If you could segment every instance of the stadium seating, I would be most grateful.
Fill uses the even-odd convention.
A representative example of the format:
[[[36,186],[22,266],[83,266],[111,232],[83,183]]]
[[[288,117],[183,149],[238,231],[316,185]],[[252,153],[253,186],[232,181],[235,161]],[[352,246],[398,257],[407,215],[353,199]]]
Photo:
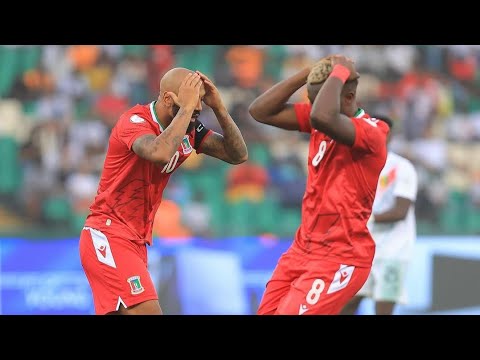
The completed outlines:
[[[430,185],[429,180],[435,178],[446,185],[443,194],[433,191],[433,201],[417,213],[418,234],[480,234],[480,208],[473,192],[480,180],[480,134],[478,85],[480,77],[461,79],[445,59],[461,50],[448,46],[425,46],[405,45],[409,50],[395,49],[406,56],[402,65],[385,56],[378,57],[374,65],[367,60],[373,50],[382,54],[394,46],[356,46],[359,67],[365,81],[364,89],[369,98],[363,99],[370,109],[410,109],[428,107],[428,100],[410,104],[407,94],[421,77],[407,53],[415,54],[416,63],[428,68],[431,74],[424,93],[432,93],[434,116],[426,120],[434,122],[430,131],[446,145],[448,156],[442,170],[434,169],[430,175],[428,166],[419,161],[417,166],[424,167],[421,176],[425,189]],[[156,74],[150,71],[157,66],[159,72],[173,58],[174,65],[202,71],[219,85],[225,101],[242,131],[249,148],[249,161],[263,167],[271,178],[281,173],[275,169],[278,156],[272,129],[254,122],[245,109],[250,101],[274,82],[287,76],[327,52],[354,49],[349,45],[240,45],[158,45],[167,61],[152,65],[152,47],[148,45],[91,45],[92,57],[82,58],[82,49],[77,49],[77,60],[84,60],[93,68],[102,61],[101,66],[110,67],[112,89],[132,103],[155,98],[158,94],[151,84]],[[288,182],[281,183],[284,187],[275,188],[274,181],[261,192],[260,201],[248,200],[233,201],[227,196],[227,180],[231,165],[199,155],[197,159],[179,169],[172,178],[183,197],[177,201],[184,210],[198,193],[210,213],[210,232],[214,237],[268,234],[291,239],[300,222],[301,195],[295,193],[291,198],[298,201],[298,207],[292,207],[291,199],[286,202],[278,194],[288,188]],[[70,127],[83,121],[95,120],[102,121],[109,127],[111,123],[91,111],[103,90],[91,86],[87,72],[81,73],[78,79],[74,80],[75,62],[70,51],[76,46],[52,45],[54,51],[46,55],[46,47],[39,45],[0,45],[0,98],[7,99],[22,81],[27,70],[52,71],[48,75],[55,77],[64,76],[62,84],[72,91],[80,91],[82,79],[90,86],[83,95],[70,95],[71,99],[49,98],[52,94],[36,93],[21,100],[21,109],[32,125],[41,123],[39,113],[63,111],[64,100],[72,113],[58,115],[57,122]],[[19,151],[28,139],[6,132],[0,134],[0,194],[18,200],[1,204],[4,209],[19,205],[25,174]],[[51,187],[42,205],[44,225],[55,225],[55,229],[64,228],[71,234],[77,234],[83,223],[86,213],[74,211],[67,189]],[[429,131],[407,135],[409,112],[398,112],[398,129],[405,132],[407,154],[410,148],[408,136],[428,142]],[[82,146],[82,135],[72,147],[77,135],[66,132],[64,153]],[[303,149],[309,145],[301,138],[286,150]],[[56,172],[61,184],[74,169]],[[63,62],[72,61],[71,65],[57,69],[55,60]],[[289,176],[299,174],[293,165],[284,172]],[[207,125],[218,128],[218,123],[207,116]],[[457,70],[465,66],[460,56],[457,61]],[[133,63],[125,64],[131,55],[138,59]],[[304,99],[304,94],[294,94],[294,99]],[[102,168],[99,162],[94,168],[97,172]],[[390,106],[392,102],[399,102],[400,107]],[[101,144],[109,139],[98,139]],[[474,55],[480,59],[477,48]],[[375,68],[382,64],[381,71]]]

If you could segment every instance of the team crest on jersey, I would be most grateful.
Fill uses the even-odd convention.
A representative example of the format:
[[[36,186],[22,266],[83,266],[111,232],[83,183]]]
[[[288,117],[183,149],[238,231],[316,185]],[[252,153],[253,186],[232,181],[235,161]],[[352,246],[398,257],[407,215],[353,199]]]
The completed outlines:
[[[140,276],[134,276],[127,279],[128,284],[129,283],[131,290],[131,294],[136,295],[143,292],[145,290],[142,285],[140,281]]]
[[[183,154],[187,154],[191,153],[193,149],[191,145],[189,140],[189,136],[187,135],[185,135],[183,139],[181,144],[183,152]]]

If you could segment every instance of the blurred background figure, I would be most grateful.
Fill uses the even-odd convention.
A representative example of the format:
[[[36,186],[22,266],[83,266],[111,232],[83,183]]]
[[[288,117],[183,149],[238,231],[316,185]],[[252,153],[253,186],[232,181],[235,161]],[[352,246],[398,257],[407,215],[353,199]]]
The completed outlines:
[[[300,205],[305,185],[308,140],[299,133],[287,138],[283,131],[260,125],[249,116],[248,107],[252,100],[272,85],[330,53],[341,53],[356,59],[356,67],[362,77],[357,96],[361,105],[372,112],[385,114],[395,121],[396,133],[390,144],[391,150],[411,161],[418,174],[418,192],[416,204],[417,236],[449,235],[480,236],[480,45],[0,45],[0,235],[1,239],[20,238],[33,240],[77,238],[86,215],[82,204],[93,200],[92,183],[99,178],[111,129],[120,113],[143,99],[157,96],[159,80],[166,71],[174,66],[198,69],[212,79],[219,89],[227,107],[237,122],[249,149],[248,164],[257,166],[257,201],[229,197],[232,184],[231,168],[204,155],[192,156],[174,175],[174,187],[165,193],[165,199],[173,202],[180,215],[175,218],[177,234],[189,234],[207,237],[217,244],[230,237],[269,235],[284,243],[290,241],[300,221]],[[220,130],[212,111],[206,107],[199,118],[209,129]],[[292,96],[292,101],[306,101],[306,93],[299,91]],[[253,259],[243,266],[258,265]],[[192,212],[198,214],[193,222],[191,217]]]
[[[407,296],[405,283],[408,266],[412,259],[416,237],[415,204],[418,185],[418,177],[416,171],[411,162],[389,150],[386,163],[380,175],[371,216],[367,225],[376,244],[375,254],[371,271],[364,285],[343,309],[341,314],[348,315],[355,315],[363,298],[368,297],[375,301],[375,315],[392,315],[398,303],[407,303]],[[394,122],[386,116],[373,114],[372,117],[385,121],[390,126],[390,132],[387,138],[388,143],[391,139],[394,129]]]

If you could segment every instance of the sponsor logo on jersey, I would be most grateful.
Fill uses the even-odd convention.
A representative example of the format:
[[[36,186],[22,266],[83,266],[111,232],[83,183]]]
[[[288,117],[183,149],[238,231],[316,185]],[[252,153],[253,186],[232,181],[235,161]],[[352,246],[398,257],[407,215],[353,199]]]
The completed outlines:
[[[362,119],[369,124],[374,127],[377,127],[377,124],[379,120],[375,118],[371,118],[363,117]]]
[[[135,123],[141,123],[146,121],[146,120],[135,114],[130,117],[130,122]]]

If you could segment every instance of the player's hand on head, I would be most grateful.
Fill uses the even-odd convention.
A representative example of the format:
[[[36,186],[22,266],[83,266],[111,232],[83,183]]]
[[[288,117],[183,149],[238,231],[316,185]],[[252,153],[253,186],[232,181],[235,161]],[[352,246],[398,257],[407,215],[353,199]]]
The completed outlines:
[[[177,106],[184,108],[193,109],[197,106],[199,99],[200,89],[203,82],[201,76],[195,73],[188,73],[180,85],[178,95],[172,92],[167,92]]]
[[[354,60],[350,58],[343,55],[331,55],[330,58],[331,58],[332,70],[335,65],[341,65],[349,69],[350,71],[350,76],[348,79],[349,81],[352,80],[359,78],[360,74],[356,71],[355,64]]]
[[[223,106],[223,102],[220,93],[217,88],[211,80],[204,74],[197,70],[196,72],[201,78],[203,82],[205,89],[205,95],[203,99],[204,103],[213,109],[219,109]]]

